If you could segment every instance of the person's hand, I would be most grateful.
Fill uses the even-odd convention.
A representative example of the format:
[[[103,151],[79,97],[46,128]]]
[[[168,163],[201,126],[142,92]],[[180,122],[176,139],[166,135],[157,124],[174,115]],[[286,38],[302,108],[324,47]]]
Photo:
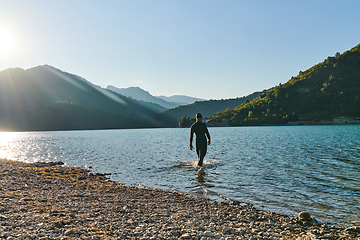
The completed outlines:
[[[207,143],[207,145],[210,145],[210,140],[208,140]]]
[[[191,144],[190,146],[190,150],[193,150],[193,146]]]

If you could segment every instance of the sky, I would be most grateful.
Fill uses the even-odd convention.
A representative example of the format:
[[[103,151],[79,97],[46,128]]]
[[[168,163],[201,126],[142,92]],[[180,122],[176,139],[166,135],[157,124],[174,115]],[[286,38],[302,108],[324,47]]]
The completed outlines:
[[[360,1],[356,0],[339,1],[327,0],[254,0],[250,1],[240,0],[113,0],[53,0],[0,0],[0,71],[16,67],[27,69],[46,64],[70,73],[76,74],[101,87],[112,85],[119,88],[139,87],[155,95],[184,95],[206,99],[225,99],[241,97],[287,82],[291,77],[321,62],[329,56],[334,56],[336,52],[343,53],[360,43],[359,15]]]

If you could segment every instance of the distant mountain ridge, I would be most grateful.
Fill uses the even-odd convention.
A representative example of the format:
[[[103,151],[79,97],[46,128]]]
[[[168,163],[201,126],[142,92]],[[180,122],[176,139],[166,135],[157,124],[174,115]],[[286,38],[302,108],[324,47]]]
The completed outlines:
[[[176,127],[182,113],[193,115],[193,111],[200,111],[205,115],[240,104],[239,99],[202,101],[197,101],[189,105],[176,107],[171,110],[154,103],[154,99],[164,104],[172,104],[162,99],[153,96],[144,90],[135,88],[126,89],[138,93],[143,100],[137,100],[132,97],[128,97],[109,89],[104,89],[77,75],[68,73],[48,65],[44,65],[25,70],[20,68],[11,68],[0,72],[0,131],[34,131],[100,129],[142,128],[155,127]],[[184,96],[163,97],[168,100],[179,100],[185,103],[200,99]]]
[[[46,65],[36,67],[26,70],[19,68],[8,69],[0,72],[0,130],[15,131],[44,130],[64,130],[87,129],[130,128],[151,126],[151,120],[153,115],[166,109],[159,105],[138,101],[96,86],[84,79],[76,75],[64,72],[51,66]]]
[[[179,103],[179,107],[181,105],[186,105],[191,104],[197,101],[205,101],[205,99],[198,98],[186,96],[184,95],[173,95],[168,97],[166,96],[155,96],[162,99],[168,102]]]
[[[107,89],[125,96],[130,97],[137,100],[142,100],[140,101],[155,103],[168,109],[177,106],[176,104],[170,103],[163,100],[155,97],[153,96],[148,92],[138,87],[120,88],[118,88],[110,85],[105,88]]]
[[[168,97],[164,96],[154,96],[149,93],[149,92],[142,89],[138,87],[120,88],[115,87],[115,86],[110,85],[105,88],[107,89],[131,98],[142,101],[147,102],[155,103],[168,109],[174,108],[179,106],[182,105],[190,104],[196,101],[200,101],[204,99],[191,97],[180,95],[176,95]]]

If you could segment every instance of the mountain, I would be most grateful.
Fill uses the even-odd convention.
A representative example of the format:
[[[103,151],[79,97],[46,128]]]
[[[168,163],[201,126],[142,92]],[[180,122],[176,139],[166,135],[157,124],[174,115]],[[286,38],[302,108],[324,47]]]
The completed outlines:
[[[170,127],[177,127],[180,119],[185,116],[193,118],[197,113],[201,113],[204,118],[211,116],[216,113],[223,111],[227,109],[233,109],[238,106],[257,97],[261,94],[267,91],[266,90],[259,92],[255,92],[247,96],[239,98],[234,99],[218,100],[198,101],[190,105],[180,106],[173,109],[170,109],[160,113],[155,116],[158,122],[162,122],[165,126]]]
[[[85,129],[128,128],[150,126],[154,114],[164,110],[165,108],[155,104],[138,101],[107,90],[94,85],[82,78],[76,75],[64,72],[53,67],[45,65],[25,70],[18,68],[8,69],[0,72],[0,130],[22,131],[37,130],[62,130]]]
[[[212,117],[212,122],[220,122],[227,119],[232,126],[254,125],[277,124],[285,124],[290,122],[309,121],[320,122],[318,123],[329,121],[337,117],[341,117],[356,118],[360,117],[360,44],[342,54],[336,53],[334,57],[329,57],[322,62],[310,68],[304,72],[300,71],[296,77],[292,77],[287,83],[278,86],[262,94],[257,98],[247,103],[241,105],[230,111],[219,112]]]
[[[201,111],[205,117],[216,112],[236,106],[255,97],[260,93],[256,93],[243,98],[224,100],[198,101],[186,106],[181,106],[168,110],[163,106],[150,102],[155,97],[140,88],[130,88],[131,91],[140,93],[144,102],[115,92],[111,88],[105,89],[95,85],[79,76],[65,72],[48,65],[44,65],[24,70],[20,68],[12,68],[0,72],[0,131],[31,131],[101,129],[140,128],[149,127],[177,127],[179,119],[185,115],[192,116]],[[174,96],[174,99],[185,101],[196,100],[185,96]]]
[[[166,96],[155,96],[162,99],[168,102],[177,103],[179,107],[179,105],[186,105],[191,104],[197,101],[204,101],[205,99],[198,98],[181,95],[173,95],[168,97]]]
[[[134,99],[146,102],[154,103],[164,107],[168,109],[171,108],[178,106],[176,103],[170,103],[163,100],[159,98],[153,96],[148,92],[138,87],[121,88],[117,88],[113,86],[109,85],[106,89],[107,89],[125,96],[130,97]]]
[[[202,99],[185,96],[180,95],[176,95],[168,97],[162,96],[157,97],[150,94],[149,92],[142,89],[138,87],[120,88],[118,88],[110,85],[105,88],[112,91],[137,100],[141,100],[141,101],[154,103],[169,109],[177,107],[181,105],[186,105]]]

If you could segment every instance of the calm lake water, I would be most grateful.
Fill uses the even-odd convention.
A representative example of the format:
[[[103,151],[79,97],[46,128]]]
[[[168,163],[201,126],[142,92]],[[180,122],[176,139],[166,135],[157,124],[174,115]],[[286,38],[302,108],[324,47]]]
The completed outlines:
[[[200,169],[196,167],[196,153],[189,150],[189,129],[151,129],[49,132],[0,133],[0,158],[31,162],[42,161],[63,161],[68,166],[90,167],[97,172],[112,173],[111,178],[130,186],[139,185],[163,189],[173,189],[187,193],[221,201],[221,196],[242,202],[251,203],[261,209],[296,215],[300,211],[308,211],[320,221],[350,225],[360,225],[360,125],[345,125],[343,126],[299,126],[265,127],[209,128],[212,140],[205,158],[205,167]]]

